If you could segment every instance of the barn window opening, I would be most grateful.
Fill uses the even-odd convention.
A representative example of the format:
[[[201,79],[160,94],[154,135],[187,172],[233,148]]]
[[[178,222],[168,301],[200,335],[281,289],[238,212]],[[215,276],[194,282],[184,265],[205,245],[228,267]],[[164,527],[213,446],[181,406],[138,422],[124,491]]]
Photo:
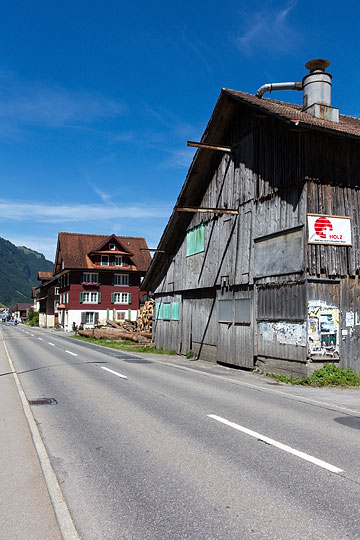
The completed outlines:
[[[219,302],[218,321],[221,322],[233,322],[233,308],[232,304],[233,304],[232,300],[220,300]]]
[[[205,247],[205,228],[204,224],[201,224],[191,229],[187,232],[186,249],[186,257],[204,251]]]

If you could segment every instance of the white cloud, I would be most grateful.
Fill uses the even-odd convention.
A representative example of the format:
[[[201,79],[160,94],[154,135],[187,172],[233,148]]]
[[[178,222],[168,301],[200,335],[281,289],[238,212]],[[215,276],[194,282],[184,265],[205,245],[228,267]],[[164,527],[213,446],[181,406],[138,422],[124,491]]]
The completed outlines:
[[[71,91],[54,84],[23,82],[13,76],[1,72],[0,77],[0,126],[9,130],[23,127],[34,126],[50,128],[71,127],[91,123],[99,119],[119,116],[124,114],[126,108],[124,104],[99,94],[79,91]]]
[[[235,38],[235,43],[244,54],[249,55],[262,48],[267,48],[272,51],[285,53],[291,50],[294,41],[296,37],[296,33],[288,21],[288,17],[292,10],[296,7],[298,0],[290,0],[279,9],[269,3],[259,11],[251,13],[242,13],[242,23],[243,31]]]
[[[14,220],[22,222],[64,223],[68,222],[77,223],[88,223],[93,222],[97,224],[113,220],[117,220],[125,218],[129,220],[134,219],[154,219],[163,218],[169,216],[172,210],[170,204],[152,205],[148,206],[144,204],[122,205],[114,204],[110,205],[104,204],[45,204],[47,203],[13,201],[0,199],[0,220]]]

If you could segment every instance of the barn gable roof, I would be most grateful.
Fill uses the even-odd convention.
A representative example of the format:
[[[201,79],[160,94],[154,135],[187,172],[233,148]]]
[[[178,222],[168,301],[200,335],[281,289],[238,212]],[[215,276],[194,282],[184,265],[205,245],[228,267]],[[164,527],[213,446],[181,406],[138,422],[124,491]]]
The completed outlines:
[[[351,138],[360,140],[360,119],[346,115],[340,114],[338,123],[320,119],[302,111],[301,106],[267,98],[260,98],[254,95],[239,91],[223,88],[201,139],[202,143],[213,145],[227,145],[228,141],[224,140],[225,131],[240,104],[255,109],[258,113],[271,116],[294,126],[310,130],[321,131],[329,135]],[[186,233],[186,229],[192,218],[192,214],[186,214],[173,211],[158,245],[158,249],[165,252],[167,256],[156,252],[142,285],[142,290],[149,290],[169,263],[169,256],[174,253],[180,237]],[[213,160],[213,152],[199,148],[196,152],[175,205],[180,207],[195,206],[200,203],[203,194],[210,177],[210,173]]]

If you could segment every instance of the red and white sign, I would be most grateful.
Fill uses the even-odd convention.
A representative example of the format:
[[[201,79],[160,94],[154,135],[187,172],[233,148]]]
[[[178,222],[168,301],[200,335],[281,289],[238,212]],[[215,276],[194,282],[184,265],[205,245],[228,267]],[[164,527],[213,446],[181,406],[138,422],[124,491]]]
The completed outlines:
[[[348,246],[352,245],[351,238],[351,221],[349,217],[341,217],[322,215],[308,214],[308,243],[319,244],[327,244],[344,245]]]

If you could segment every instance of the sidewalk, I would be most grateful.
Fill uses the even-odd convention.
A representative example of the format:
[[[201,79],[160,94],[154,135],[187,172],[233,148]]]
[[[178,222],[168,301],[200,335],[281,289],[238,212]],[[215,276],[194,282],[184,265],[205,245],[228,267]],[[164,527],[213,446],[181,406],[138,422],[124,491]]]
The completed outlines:
[[[3,344],[1,339],[0,348],[0,532],[0,538],[5,540],[61,540],[62,536],[54,512],[38,457],[17,389],[5,352]]]

